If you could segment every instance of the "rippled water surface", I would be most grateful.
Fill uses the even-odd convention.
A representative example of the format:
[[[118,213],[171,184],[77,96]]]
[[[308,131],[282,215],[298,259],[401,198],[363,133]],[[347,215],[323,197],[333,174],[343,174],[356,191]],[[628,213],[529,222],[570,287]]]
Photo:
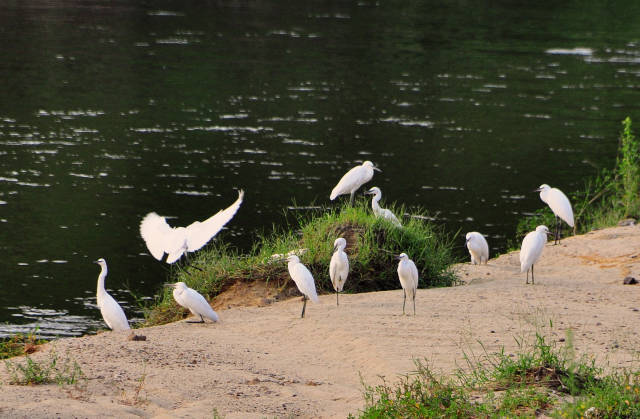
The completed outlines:
[[[78,335],[103,325],[94,301],[98,268],[90,262],[103,256],[110,266],[107,286],[132,318],[139,317],[132,293],[150,299],[166,279],[167,269],[148,255],[137,230],[140,220],[149,210],[171,216],[174,226],[205,218],[236,200],[236,188],[246,189],[245,203],[220,239],[246,250],[254,233],[284,222],[283,212],[292,205],[328,205],[329,190],[346,170],[365,159],[372,160],[384,170],[371,184],[382,188],[384,201],[424,207],[452,232],[478,230],[488,234],[493,251],[503,250],[506,238],[512,235],[518,218],[543,204],[531,190],[545,182],[569,192],[581,187],[585,178],[614,163],[620,122],[625,116],[637,117],[640,80],[640,6],[632,1],[617,3],[615,10],[594,2],[539,2],[530,4],[402,1],[381,2],[277,1],[52,1],[0,2],[0,75],[3,87],[0,97],[0,249],[0,335],[39,327],[43,335]]]

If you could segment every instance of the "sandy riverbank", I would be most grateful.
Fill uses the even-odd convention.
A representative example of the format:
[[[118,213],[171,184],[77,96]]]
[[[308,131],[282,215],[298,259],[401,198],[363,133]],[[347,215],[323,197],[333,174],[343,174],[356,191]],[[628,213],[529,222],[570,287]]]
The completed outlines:
[[[457,266],[465,286],[417,291],[417,316],[402,316],[402,291],[393,291],[341,296],[341,305],[336,308],[334,295],[322,296],[320,304],[309,304],[306,319],[299,319],[301,304],[297,298],[263,307],[236,307],[218,312],[223,323],[199,325],[182,322],[140,330],[147,338],[145,342],[128,341],[125,334],[110,332],[52,342],[32,356],[35,360],[50,360],[51,350],[77,361],[88,379],[84,387],[48,385],[24,387],[6,384],[8,377],[5,367],[0,365],[0,417],[212,417],[214,410],[226,417],[345,417],[363,407],[361,376],[368,384],[378,383],[381,375],[389,381],[413,369],[413,358],[426,358],[435,371],[446,374],[463,365],[463,351],[481,354],[480,341],[490,353],[504,346],[507,353],[517,350],[515,336],[531,337],[537,328],[556,341],[564,337],[566,329],[572,328],[578,353],[595,355],[599,364],[612,368],[639,366],[637,352],[640,347],[640,286],[621,285],[624,277],[630,275],[640,279],[640,226],[610,228],[563,240],[561,245],[548,244],[536,269],[536,286],[525,285],[524,274],[519,273],[518,252],[490,260],[488,266]]]

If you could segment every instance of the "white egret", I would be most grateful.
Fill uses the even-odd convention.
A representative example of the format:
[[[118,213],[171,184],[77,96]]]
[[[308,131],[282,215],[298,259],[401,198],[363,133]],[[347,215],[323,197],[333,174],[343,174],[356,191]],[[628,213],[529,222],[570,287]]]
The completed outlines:
[[[337,196],[345,194],[350,194],[350,205],[353,205],[355,191],[361,186],[371,180],[375,171],[381,171],[370,161],[364,161],[362,164],[351,169],[344,175],[333,189],[330,196],[330,200],[334,200]]]
[[[97,304],[104,320],[110,329],[116,331],[131,330],[125,314],[121,307],[111,295],[106,292],[104,284],[108,271],[105,259],[101,258],[93,262],[101,266],[101,271],[98,278],[97,289]]]
[[[481,233],[477,232],[470,232],[466,234],[466,246],[471,256],[471,263],[475,265],[476,264],[487,264],[489,256],[489,249],[488,244],[485,238]]]
[[[243,200],[244,192],[240,190],[236,201],[226,209],[220,211],[203,222],[196,221],[188,226],[173,228],[168,225],[164,217],[152,212],[145,216],[140,225],[140,233],[153,257],[162,261],[166,257],[166,262],[170,264],[176,262],[184,253],[197,251],[210,241],[233,217],[238,210]]]
[[[173,299],[181,306],[189,309],[192,314],[200,317],[200,321],[186,321],[189,323],[204,323],[204,316],[214,322],[219,322],[219,317],[202,295],[193,289],[189,288],[184,282],[178,282],[173,284],[167,284],[164,286],[173,288]]]
[[[526,283],[529,283],[528,277],[529,269],[531,270],[532,286],[534,283],[534,265],[541,255],[547,240],[547,235],[549,231],[547,227],[543,225],[539,225],[536,230],[528,233],[523,240],[519,256],[521,265],[521,272],[527,272],[527,276]]]
[[[548,184],[543,184],[533,192],[540,192],[540,199],[548,205],[556,217],[555,244],[559,243],[561,230],[561,223],[560,219],[564,220],[570,227],[574,227],[574,217],[572,207],[568,198],[562,191],[556,188],[551,188]]]
[[[380,188],[376,187],[372,187],[365,193],[367,194],[374,195],[371,203],[372,209],[374,213],[377,217],[383,218],[388,220],[398,227],[401,227],[401,224],[397,217],[388,209],[380,207],[379,202],[381,199],[382,194]]]
[[[403,303],[403,316],[405,313],[405,307],[407,296],[413,301],[414,317],[415,315],[415,302],[416,292],[418,287],[419,277],[417,268],[415,264],[405,253],[401,253],[398,257],[399,261],[397,271],[399,279],[403,289],[404,298]]]
[[[342,291],[349,272],[349,263],[348,258],[344,250],[347,244],[345,238],[337,238],[334,242],[334,252],[331,259],[329,269],[330,278],[334,289],[336,292],[336,304],[339,305],[338,296]]]
[[[287,257],[289,274],[296,284],[297,287],[303,295],[303,306],[301,316],[301,318],[304,318],[307,298],[312,300],[316,304],[319,300],[316,291],[314,279],[311,273],[300,261],[299,257],[295,254]]]

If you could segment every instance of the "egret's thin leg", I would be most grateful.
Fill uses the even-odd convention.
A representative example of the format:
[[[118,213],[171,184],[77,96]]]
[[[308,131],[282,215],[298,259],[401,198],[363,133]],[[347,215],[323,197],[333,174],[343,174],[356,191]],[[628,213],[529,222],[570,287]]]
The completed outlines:
[[[307,301],[306,295],[303,295],[303,306],[302,311],[301,318],[304,318],[306,306],[306,299]]]
[[[350,198],[350,206],[353,207],[354,201],[355,191],[353,191],[352,193],[351,191]]]
[[[415,302],[416,291],[414,289],[413,300],[413,306],[414,316],[416,315]]]
[[[526,284],[529,284],[529,278],[528,280],[529,274],[529,268],[526,273]]]
[[[559,239],[560,220],[558,216],[556,216],[556,223],[555,238],[554,245],[558,244],[559,240]]]
[[[194,320],[196,321],[191,320],[193,321],[188,320],[185,322],[190,323],[205,323],[204,319],[203,318],[201,314],[200,317],[200,321]]]
[[[339,293],[336,289],[336,303],[337,307],[339,305],[338,296]]]
[[[405,310],[406,296],[406,292],[403,287],[403,293],[404,297],[403,302],[403,315],[405,315]]]
[[[534,285],[534,266],[532,263],[531,270],[532,275],[532,280],[531,284]]]

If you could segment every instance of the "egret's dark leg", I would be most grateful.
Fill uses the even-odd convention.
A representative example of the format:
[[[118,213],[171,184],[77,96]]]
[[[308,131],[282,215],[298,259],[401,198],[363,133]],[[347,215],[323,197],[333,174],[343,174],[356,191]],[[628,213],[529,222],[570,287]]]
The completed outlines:
[[[532,280],[531,284],[534,285],[534,266],[532,263],[531,270],[532,275]]]
[[[338,296],[339,293],[336,289],[336,303],[337,307],[339,305]]]
[[[555,234],[554,245],[558,244],[559,239],[559,235],[560,221],[558,216],[556,216],[556,225]]]
[[[413,306],[414,316],[416,315],[415,302],[416,291],[414,289],[413,298]]]
[[[350,206],[353,207],[354,201],[355,191],[353,191],[352,193],[351,191],[350,198]]]
[[[200,321],[194,320],[196,321],[190,321],[188,320],[185,322],[190,323],[205,323],[204,319],[203,318],[201,314],[200,316]]]
[[[529,272],[529,268],[526,273],[526,284],[529,284],[529,278],[528,280]]]
[[[403,315],[405,315],[405,310],[406,296],[406,292],[403,287],[403,297],[404,295],[403,304]]]
[[[307,301],[306,295],[303,295],[303,306],[301,316],[301,318],[304,318],[306,306],[306,299]]]

